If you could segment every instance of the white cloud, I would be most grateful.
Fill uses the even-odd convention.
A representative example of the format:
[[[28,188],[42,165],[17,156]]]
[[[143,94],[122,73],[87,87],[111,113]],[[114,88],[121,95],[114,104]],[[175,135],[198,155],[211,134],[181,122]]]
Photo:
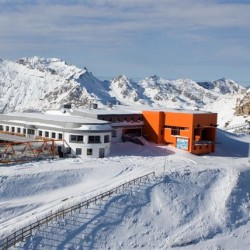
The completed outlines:
[[[197,29],[234,27],[249,28],[250,22],[250,5],[245,5],[217,4],[213,1],[207,1],[187,0],[183,1],[163,0],[153,0],[155,1],[143,0],[134,1],[130,0],[96,0],[92,1],[75,1],[75,4],[58,4],[56,0],[52,5],[50,1],[36,1],[40,4],[31,5],[26,2],[23,6],[19,0],[19,6],[12,11],[9,8],[6,13],[2,12],[0,18],[0,28],[7,35],[19,34],[28,35],[43,35],[48,36],[52,35],[64,36],[68,34],[83,37],[90,37],[94,38],[96,34],[103,35],[122,35],[129,32],[134,33],[148,31],[155,29],[162,30],[180,29],[186,32]],[[7,1],[0,1],[1,4]]]
[[[221,58],[228,51],[233,48],[235,43],[243,43],[240,50],[234,50],[231,56],[239,54],[245,56],[248,49],[245,45],[249,40],[248,36],[243,37],[240,32],[249,33],[250,25],[250,4],[219,4],[214,0],[113,0],[45,0],[41,1],[21,0],[6,1],[0,0],[0,54],[13,53],[24,49],[32,51],[42,52],[47,51],[53,55],[54,50],[63,57],[65,48],[70,46],[88,50],[96,47],[99,51],[104,48],[110,53],[116,49],[122,48],[118,55],[114,55],[117,59],[123,52],[124,48],[131,46],[131,54],[137,52],[138,47],[143,47],[144,41],[150,43],[150,38],[157,42],[149,48],[145,48],[141,54],[145,53],[153,47],[161,47],[162,51],[156,51],[155,60],[158,64],[158,57],[162,55],[169,56],[178,63],[183,60],[179,48],[170,47],[171,39],[186,40],[186,46],[194,47],[193,43],[204,43],[203,47],[206,48],[209,42],[214,43],[221,42],[225,44],[225,48],[219,52],[209,48],[217,58]],[[206,54],[202,47],[196,57],[206,61],[212,60],[210,55]],[[234,37],[235,41],[227,44],[222,40],[226,36],[227,40]],[[157,41],[157,36],[167,41]],[[169,55],[173,49],[177,50],[174,54]],[[179,54],[179,60],[174,57]],[[194,58],[194,64],[198,61]],[[130,59],[136,61],[135,57]],[[132,47],[137,43],[137,47]],[[185,51],[186,47],[181,49]]]

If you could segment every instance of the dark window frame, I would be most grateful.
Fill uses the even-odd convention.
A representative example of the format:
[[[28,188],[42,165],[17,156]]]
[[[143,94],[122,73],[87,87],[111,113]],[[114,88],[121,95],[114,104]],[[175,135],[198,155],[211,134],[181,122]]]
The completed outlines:
[[[76,148],[76,155],[82,155],[82,148]]]
[[[87,148],[87,155],[93,155],[93,149],[91,148]]]
[[[95,135],[91,135],[93,136],[88,136],[88,143],[91,144],[96,144],[101,143],[101,137],[98,135],[99,136]]]
[[[83,135],[75,135],[71,134],[69,140],[70,138],[70,142],[79,143],[83,143],[84,138]]]
[[[110,136],[108,135],[104,135],[104,143],[109,143],[110,141]]]
[[[27,132],[28,135],[34,135],[35,134],[35,130],[33,129],[28,129]]]
[[[118,130],[114,129],[112,131],[112,138],[116,138],[117,136],[117,131]]]

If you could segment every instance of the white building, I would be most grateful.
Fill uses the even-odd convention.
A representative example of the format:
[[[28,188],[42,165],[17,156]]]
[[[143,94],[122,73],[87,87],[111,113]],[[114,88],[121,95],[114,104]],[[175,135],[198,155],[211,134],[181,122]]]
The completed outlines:
[[[89,109],[74,109],[70,111],[74,114],[82,117],[96,119],[109,122],[112,128],[112,135],[111,142],[120,142],[130,138],[141,137],[144,124],[143,119],[142,112],[137,110],[126,110],[126,107],[122,106],[123,105],[118,105],[111,108],[97,108],[97,107]]]
[[[0,132],[10,134],[17,136],[20,135],[30,138],[30,140],[46,139],[63,140],[66,142],[67,147],[60,146],[60,141],[56,142],[58,152],[78,155],[84,157],[93,157],[95,158],[107,156],[110,152],[112,129],[109,122],[101,120],[68,114],[68,112],[56,112],[52,113],[18,113],[0,114]]]

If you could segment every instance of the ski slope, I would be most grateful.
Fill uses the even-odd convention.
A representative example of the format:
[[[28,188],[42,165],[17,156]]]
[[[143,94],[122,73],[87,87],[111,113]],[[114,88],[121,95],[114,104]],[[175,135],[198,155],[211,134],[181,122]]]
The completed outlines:
[[[250,249],[250,165],[248,157],[248,151],[250,139],[250,135],[238,135],[218,130],[218,140],[216,153],[202,156],[196,156],[169,146],[150,144],[144,146],[136,145],[128,142],[112,144],[110,157],[102,159],[63,159],[52,161],[45,161],[16,165],[0,167],[0,238],[4,237],[16,230],[64,207],[68,207],[80,201],[101,193],[132,179],[152,171],[156,171],[156,179],[127,188],[124,192],[90,206],[60,220],[52,222],[42,228],[24,242],[20,242],[14,249],[168,249]]]

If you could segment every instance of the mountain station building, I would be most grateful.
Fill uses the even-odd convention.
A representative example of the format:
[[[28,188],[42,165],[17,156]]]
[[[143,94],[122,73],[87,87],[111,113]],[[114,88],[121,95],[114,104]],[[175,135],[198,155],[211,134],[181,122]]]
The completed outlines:
[[[64,108],[59,111],[52,111],[45,113],[12,113],[0,115],[0,142],[19,140],[33,141],[42,140],[57,140],[56,144],[57,146],[56,150],[60,153],[78,155],[87,158],[91,157],[100,158],[108,156],[110,152],[111,144],[124,141],[131,141],[143,145],[144,139],[159,144],[169,144],[177,148],[182,149],[197,155],[210,153],[215,151],[217,119],[217,114],[208,112],[184,110],[149,110],[139,111],[110,108],[103,109],[95,107],[88,109],[71,109],[71,107]],[[60,143],[60,140],[65,142],[66,144]]]

